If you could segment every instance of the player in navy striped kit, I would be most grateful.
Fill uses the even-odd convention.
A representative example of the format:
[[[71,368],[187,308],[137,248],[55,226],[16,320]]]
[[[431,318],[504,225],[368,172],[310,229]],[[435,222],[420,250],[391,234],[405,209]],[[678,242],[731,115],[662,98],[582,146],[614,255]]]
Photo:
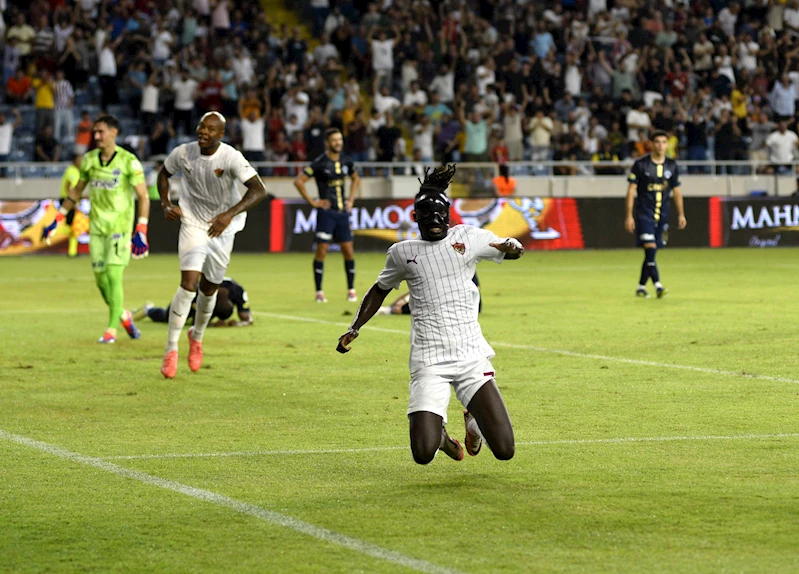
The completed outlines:
[[[636,296],[647,298],[646,284],[650,278],[654,284],[658,299],[664,296],[669,292],[661,283],[658,269],[655,260],[656,250],[665,246],[668,240],[668,221],[670,197],[673,193],[678,219],[678,229],[686,228],[687,223],[684,213],[683,199],[680,190],[680,181],[678,165],[675,161],[666,157],[665,153],[668,143],[668,134],[663,131],[657,131],[652,135],[653,152],[635,161],[628,177],[629,182],[626,203],[625,227],[628,232],[636,234],[637,245],[644,249],[645,255]]]

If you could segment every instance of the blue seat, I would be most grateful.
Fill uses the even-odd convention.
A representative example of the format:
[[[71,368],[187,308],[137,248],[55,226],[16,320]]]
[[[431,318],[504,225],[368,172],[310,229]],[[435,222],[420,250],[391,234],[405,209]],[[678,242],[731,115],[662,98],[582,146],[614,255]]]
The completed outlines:
[[[88,92],[82,89],[78,89],[75,93],[75,100],[74,104],[76,108],[81,108],[91,103],[91,100]]]

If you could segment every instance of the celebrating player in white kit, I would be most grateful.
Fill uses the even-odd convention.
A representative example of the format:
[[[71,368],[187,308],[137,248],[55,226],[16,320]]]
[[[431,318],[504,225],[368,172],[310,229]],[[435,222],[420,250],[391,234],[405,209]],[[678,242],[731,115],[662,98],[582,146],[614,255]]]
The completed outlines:
[[[524,253],[521,244],[513,238],[500,238],[491,232],[466,225],[449,227],[450,203],[445,192],[455,172],[454,166],[442,166],[427,175],[415,200],[414,220],[418,223],[421,239],[396,243],[389,248],[385,267],[364,299],[350,328],[339,340],[337,351],[345,353],[363,325],[378,311],[386,296],[405,279],[409,288],[412,320],[410,366],[411,375],[409,409],[411,450],[415,461],[420,464],[430,463],[439,448],[455,460],[462,460],[465,451],[458,441],[450,438],[445,428],[451,384],[464,407],[466,429],[465,448],[470,455],[476,455],[482,445],[482,434],[497,460],[511,459],[515,449],[512,425],[503,400],[494,380],[495,372],[490,360],[495,354],[483,336],[478,320],[479,291],[472,281],[477,262],[485,259],[500,263],[505,259],[517,259]]]
[[[158,175],[158,188],[165,217],[169,220],[181,220],[178,250],[180,259],[181,283],[170,305],[168,339],[161,372],[166,378],[174,378],[177,371],[179,337],[187,318],[199,284],[194,325],[189,331],[189,368],[195,372],[202,366],[202,338],[215,307],[218,287],[222,283],[228,267],[236,233],[244,228],[247,210],[261,201],[266,195],[265,186],[255,170],[239,151],[221,141],[225,132],[225,118],[219,112],[209,112],[202,117],[197,128],[197,141],[176,147],[166,159]],[[183,174],[179,206],[170,203],[168,179],[179,171]],[[248,189],[242,198],[237,182],[242,182]]]

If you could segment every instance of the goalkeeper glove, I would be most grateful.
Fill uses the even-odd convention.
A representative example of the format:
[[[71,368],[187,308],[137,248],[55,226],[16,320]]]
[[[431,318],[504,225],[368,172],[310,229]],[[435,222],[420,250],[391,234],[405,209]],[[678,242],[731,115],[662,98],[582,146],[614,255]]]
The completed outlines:
[[[42,234],[42,240],[49,246],[51,243],[51,236],[57,227],[65,218],[69,211],[62,206],[56,214],[55,219],[47,226],[43,229]]]
[[[147,239],[147,235],[148,227],[147,222],[141,222],[145,218],[140,218],[138,223],[135,228],[134,234],[132,238],[132,256],[137,259],[143,258],[147,256],[149,251],[149,247]]]

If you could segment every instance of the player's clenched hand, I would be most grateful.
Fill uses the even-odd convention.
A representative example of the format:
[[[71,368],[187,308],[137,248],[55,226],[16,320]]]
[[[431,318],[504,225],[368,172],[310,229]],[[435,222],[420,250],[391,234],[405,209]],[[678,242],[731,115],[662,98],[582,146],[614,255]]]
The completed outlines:
[[[340,337],[336,350],[340,353],[345,353],[349,351],[351,343],[357,338],[359,334],[357,330],[350,328],[347,332]]]
[[[207,234],[211,237],[219,237],[229,225],[233,217],[225,211],[215,217],[209,222],[210,226]]]
[[[682,215],[678,217],[678,229],[682,230],[683,229],[687,226],[687,220],[684,215],[683,217]]]
[[[323,209],[330,209],[331,207],[331,203],[329,200],[323,199],[318,199],[320,200],[315,200],[312,204],[314,208]]]
[[[522,245],[516,239],[512,238],[508,238],[502,243],[490,243],[489,245],[495,248],[503,253],[510,254],[517,254],[521,255],[524,250]]]
[[[625,218],[625,228],[627,232],[631,234],[634,233],[635,227],[635,223],[634,218],[632,216]]]
[[[164,215],[166,220],[172,221],[176,221],[181,219],[183,215],[181,210],[179,206],[171,205],[171,204],[164,207]]]
[[[137,259],[143,258],[147,256],[149,252],[149,246],[147,238],[148,225],[140,223],[136,226],[134,234],[132,238],[132,246],[131,248],[132,256]]]

